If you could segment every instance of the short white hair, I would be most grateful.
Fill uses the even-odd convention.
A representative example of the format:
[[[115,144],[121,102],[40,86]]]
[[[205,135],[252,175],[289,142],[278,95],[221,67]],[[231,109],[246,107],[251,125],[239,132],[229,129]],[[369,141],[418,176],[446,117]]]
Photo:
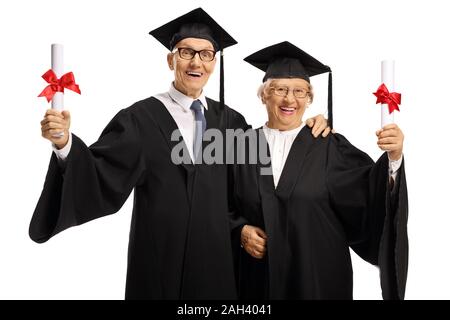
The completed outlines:
[[[263,97],[269,95],[269,91],[271,84],[275,79],[271,78],[268,78],[264,83],[259,86],[257,93],[257,95],[263,102],[264,104]],[[314,96],[313,87],[308,81],[308,91],[309,103],[312,103]]]

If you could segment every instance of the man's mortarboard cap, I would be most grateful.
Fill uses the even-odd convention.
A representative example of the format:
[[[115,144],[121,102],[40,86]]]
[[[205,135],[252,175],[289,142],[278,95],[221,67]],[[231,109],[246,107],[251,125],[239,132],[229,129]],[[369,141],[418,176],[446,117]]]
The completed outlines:
[[[158,28],[151,31],[150,34],[163,44],[167,49],[172,50],[178,42],[186,38],[199,38],[209,40],[213,45],[216,51],[219,51],[237,43],[216,21],[201,8],[197,8],[169,22]]]
[[[265,72],[263,82],[269,79],[290,78],[300,78],[310,82],[309,78],[316,75],[329,72],[328,91],[328,122],[331,128],[333,119],[332,112],[332,74],[330,68],[299,48],[287,41],[286,41],[264,48],[248,56],[244,60],[257,68]]]

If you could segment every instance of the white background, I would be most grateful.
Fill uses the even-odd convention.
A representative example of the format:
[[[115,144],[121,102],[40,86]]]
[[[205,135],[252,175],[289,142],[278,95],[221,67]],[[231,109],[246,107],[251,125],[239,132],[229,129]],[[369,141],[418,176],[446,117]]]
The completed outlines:
[[[396,89],[403,94],[400,114],[396,119],[406,136],[404,145],[409,193],[410,216],[409,220],[410,262],[406,299],[448,299],[450,260],[448,254],[450,241],[448,195],[449,170],[446,137],[449,118],[448,83],[450,50],[448,43],[449,19],[445,1],[354,1],[348,0],[282,1],[132,1],[0,1],[0,102],[2,119],[0,129],[1,148],[0,189],[0,299],[124,299],[127,248],[132,202],[128,201],[119,213],[63,232],[44,244],[36,244],[28,238],[28,225],[41,191],[51,153],[50,144],[40,136],[40,122],[49,104],[37,96],[46,84],[40,77],[50,66],[50,43],[65,44],[65,69],[74,72],[82,91],[82,96],[67,90],[65,102],[72,115],[72,130],[88,144],[93,143],[114,114],[138,100],[167,90],[173,76],[166,65],[166,50],[147,32],[201,5],[240,43],[226,51],[226,103],[242,113],[254,127],[264,124],[266,113],[255,94],[263,76],[261,72],[242,61],[245,56],[268,45],[288,40],[330,66],[334,72],[334,105],[335,129],[375,159],[380,156],[374,133],[380,124],[380,111],[372,94],[380,83],[380,61],[387,58],[396,59]],[[381,299],[378,269],[354,257],[354,299]],[[325,112],[327,76],[312,78],[317,98],[309,111],[312,115]],[[209,96],[218,99],[218,66],[206,89]]]

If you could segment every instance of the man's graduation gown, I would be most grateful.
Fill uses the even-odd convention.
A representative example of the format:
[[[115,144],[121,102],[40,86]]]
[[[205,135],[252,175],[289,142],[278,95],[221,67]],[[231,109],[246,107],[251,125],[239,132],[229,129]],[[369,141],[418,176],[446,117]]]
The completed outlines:
[[[171,136],[177,125],[163,104],[155,98],[151,97],[119,112],[106,127],[97,142],[88,148],[77,136],[73,135],[73,144],[62,171],[55,154],[52,155],[44,187],[31,222],[29,232],[32,239],[37,242],[44,242],[63,230],[118,211],[134,188],[134,203],[129,241],[126,299],[236,299],[231,251],[230,232],[227,213],[227,170],[225,165],[199,165],[187,164],[175,165],[171,159],[172,148],[180,141],[171,141]],[[218,102],[207,99],[209,109],[204,111],[208,128],[246,128],[246,122],[240,114],[227,107],[221,112]]]
[[[379,266],[383,299],[403,299],[406,281],[408,256],[407,221],[408,208],[404,161],[397,174],[394,190],[390,190],[387,153],[383,154],[375,164],[367,154],[352,146],[342,135],[336,134],[316,140],[306,127],[300,131],[291,148],[277,187],[274,188],[273,175],[260,175],[262,167],[270,167],[270,163],[265,166],[260,161],[254,165],[234,165],[234,188],[236,212],[242,216],[232,221],[238,231],[243,224],[255,225],[265,230],[268,238],[266,257],[261,260],[252,257],[240,248],[239,275],[240,295],[244,298],[297,299],[352,299],[352,268],[349,246],[364,260]],[[269,151],[263,132],[260,128],[260,136]]]

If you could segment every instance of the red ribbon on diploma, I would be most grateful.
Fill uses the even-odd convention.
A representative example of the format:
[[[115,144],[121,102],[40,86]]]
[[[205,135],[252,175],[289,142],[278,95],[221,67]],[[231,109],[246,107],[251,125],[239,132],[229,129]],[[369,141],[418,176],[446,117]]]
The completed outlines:
[[[55,73],[50,68],[42,77],[49,85],[40,93],[38,97],[46,97],[47,101],[50,102],[56,92],[64,92],[64,88],[71,90],[79,94],[81,94],[79,87],[75,82],[74,76],[72,72],[65,73],[59,80]]]
[[[400,111],[398,105],[401,104],[401,95],[400,93],[392,92],[391,94],[384,83],[382,83],[377,90],[377,91],[373,93],[377,98],[376,104],[377,103],[388,104],[389,112],[390,113],[391,113],[395,110],[396,110]]]

